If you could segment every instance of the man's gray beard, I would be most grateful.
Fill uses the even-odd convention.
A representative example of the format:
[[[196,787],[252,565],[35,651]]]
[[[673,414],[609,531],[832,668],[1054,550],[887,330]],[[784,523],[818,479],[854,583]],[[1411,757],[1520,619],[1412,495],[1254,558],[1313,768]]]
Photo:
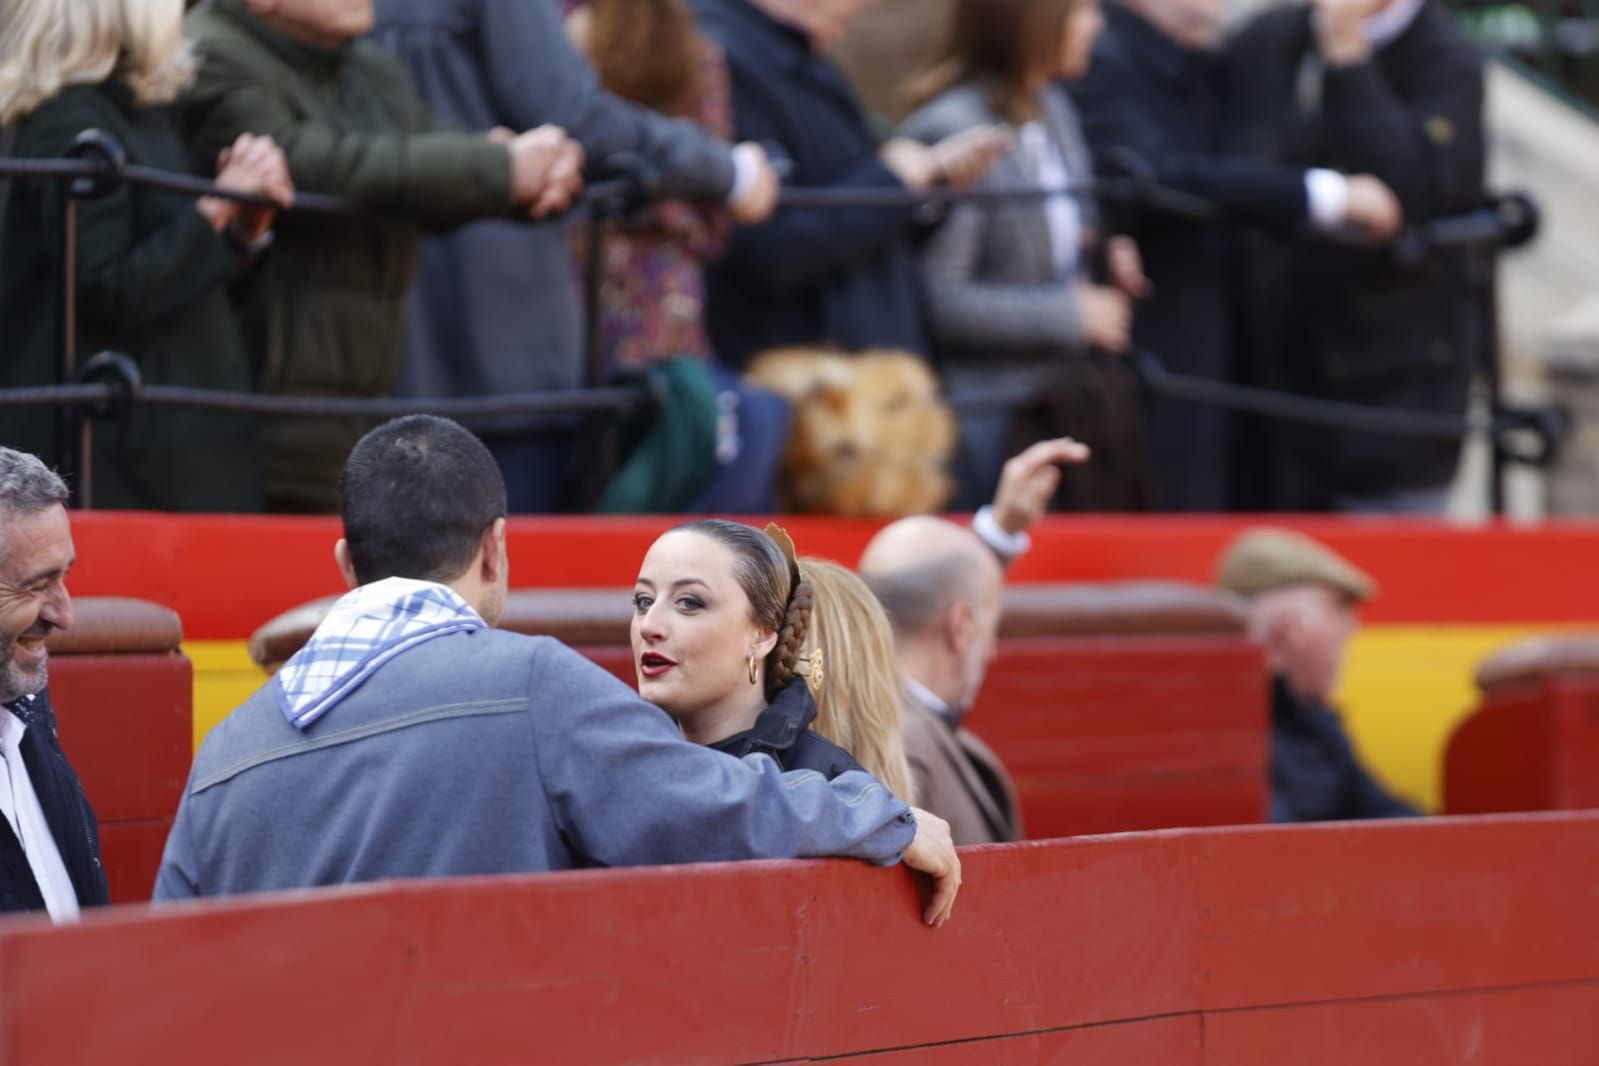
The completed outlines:
[[[0,636],[0,702],[8,703],[24,696],[35,695],[44,690],[48,682],[48,659],[44,660],[37,669],[28,672],[15,661],[16,639],[9,636]]]

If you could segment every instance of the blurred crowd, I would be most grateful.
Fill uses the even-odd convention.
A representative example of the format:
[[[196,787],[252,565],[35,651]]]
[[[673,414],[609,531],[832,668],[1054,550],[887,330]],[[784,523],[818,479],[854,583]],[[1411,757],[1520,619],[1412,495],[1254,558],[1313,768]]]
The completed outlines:
[[[1492,352],[1491,284],[1464,254],[1399,259],[1387,247],[1402,229],[1479,208],[1483,200],[1482,61],[1438,0],[1312,0],[1229,26],[1225,0],[953,0],[940,52],[904,80],[910,115],[891,132],[866,113],[831,53],[867,0],[215,0],[0,0],[0,116],[20,157],[61,157],[88,127],[114,134],[133,163],[202,174],[231,189],[263,194],[276,209],[129,185],[77,202],[69,311],[59,182],[13,181],[0,232],[0,386],[58,381],[65,317],[74,319],[78,361],[106,348],[132,355],[147,382],[317,398],[498,396],[647,377],[661,401],[651,418],[622,426],[623,464],[598,500],[608,509],[756,511],[795,506],[872,514],[979,505],[993,496],[1005,458],[1030,442],[1069,433],[1092,446],[1095,462],[1067,470],[1051,504],[1060,509],[1442,511],[1460,446],[1251,417],[1143,391],[1128,356],[1142,349],[1177,371],[1333,400],[1458,415]],[[371,421],[147,410],[96,423],[90,466],[97,506],[190,510],[329,512],[344,459]],[[504,474],[514,513],[590,507],[596,441],[583,423],[505,417],[477,426]],[[576,212],[585,184],[619,173],[646,177],[653,202],[615,221]],[[1095,192],[1107,175],[1203,197],[1224,219],[1206,221]],[[0,408],[0,441],[58,461],[61,434],[50,409]],[[300,192],[339,194],[367,209],[350,215],[286,211]],[[868,204],[847,194],[974,189],[973,197]],[[781,189],[838,191],[845,204],[783,206]],[[996,385],[1024,402],[941,405]]]

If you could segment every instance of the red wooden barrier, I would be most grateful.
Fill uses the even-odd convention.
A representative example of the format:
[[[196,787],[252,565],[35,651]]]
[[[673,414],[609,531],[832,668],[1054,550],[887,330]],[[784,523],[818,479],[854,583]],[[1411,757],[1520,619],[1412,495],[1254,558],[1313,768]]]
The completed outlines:
[[[1445,752],[1445,811],[1461,813],[1599,808],[1599,638],[1587,633],[1533,637],[1502,649],[1483,663],[1477,674],[1483,693],[1478,709],[1458,727]]]
[[[190,767],[192,750],[192,665],[178,649],[182,634],[176,615],[152,604],[79,598],[74,628],[51,636],[50,692],[62,745],[82,783],[99,820],[103,860],[114,902],[147,901]]]
[[[0,1054],[7,1062],[73,1064],[283,1063],[790,1062],[822,1057],[942,1064],[1033,1062],[1231,1066],[1591,1064],[1599,1034],[1599,916],[1591,892],[1599,877],[1599,813],[1359,824],[1173,831],[968,850],[965,885],[951,925],[934,932],[918,923],[918,893],[909,875],[848,862],[738,864],[378,885],[149,911],[127,908],[55,930],[38,918],[0,922]]]
[[[1239,636],[1189,636],[1154,634],[1144,636],[1005,638],[967,724],[1000,756],[1017,782],[1028,836],[1033,839],[1182,826],[1227,825],[1262,821],[1266,815],[1269,766],[1269,697],[1262,652]]]

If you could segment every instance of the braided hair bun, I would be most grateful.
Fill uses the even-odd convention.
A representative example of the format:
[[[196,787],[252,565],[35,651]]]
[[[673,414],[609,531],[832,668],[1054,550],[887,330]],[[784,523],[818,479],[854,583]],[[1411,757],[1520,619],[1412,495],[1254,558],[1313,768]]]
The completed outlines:
[[[797,675],[797,665],[810,628],[813,600],[813,591],[810,582],[801,578],[793,585],[776,645],[767,658],[765,677],[765,695],[769,702]]]

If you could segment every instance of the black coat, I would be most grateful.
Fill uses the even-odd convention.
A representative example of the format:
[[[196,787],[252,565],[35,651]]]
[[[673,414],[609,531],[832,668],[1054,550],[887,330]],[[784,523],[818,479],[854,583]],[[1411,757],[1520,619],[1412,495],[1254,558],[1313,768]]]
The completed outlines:
[[[752,753],[764,753],[772,756],[785,771],[813,770],[831,779],[849,771],[862,771],[862,767],[847,751],[808,728],[817,715],[816,705],[803,678],[794,678],[758,716],[754,727],[709,745],[716,750],[741,758]]]
[[[1265,224],[1291,228],[1304,221],[1308,208],[1302,172],[1220,153],[1217,105],[1217,68],[1212,56],[1183,49],[1125,6],[1106,5],[1106,28],[1097,41],[1087,77],[1069,86],[1097,171],[1115,172],[1117,149],[1129,149],[1149,165],[1162,185],[1210,198],[1242,217]],[[1173,370],[1216,378],[1230,376],[1232,341],[1227,298],[1228,235],[1222,227],[1146,210],[1116,217],[1106,204],[1108,228],[1128,231],[1139,243],[1155,294],[1136,308],[1134,343],[1155,353]],[[1177,510],[1219,510],[1226,504],[1227,420],[1218,409],[1156,398],[1149,401],[1146,418],[1159,507]]]
[[[142,186],[122,185],[104,197],[77,200],[76,287],[77,365],[104,349],[119,351],[136,359],[145,383],[248,392],[252,386],[251,367],[227,291],[249,268],[249,257],[216,233],[187,196]],[[138,411],[94,426],[93,503],[99,507],[202,511],[259,511],[262,506],[257,425],[249,415],[169,408]],[[61,376],[59,348],[64,293],[60,208],[63,183],[15,180],[6,204],[0,280],[0,385],[11,387],[55,384]],[[61,157],[83,129],[100,128],[124,144],[128,162],[188,173],[191,166],[182,140],[167,109],[138,107],[120,82],[68,87],[22,120],[14,152],[24,158]],[[60,462],[51,408],[0,410],[0,443],[37,454],[51,464]]]
[[[1388,793],[1359,762],[1336,714],[1320,703],[1296,698],[1281,677],[1274,680],[1272,698],[1270,819],[1274,822],[1298,822],[1414,816],[1419,811]]]
[[[28,726],[20,746],[27,773],[82,907],[108,904],[109,894],[101,859],[96,817],[75,774],[59,746],[53,712],[47,691],[31,700],[19,700],[7,707]],[[0,912],[43,911],[46,906],[23,851],[10,827],[0,819]]]
[[[708,323],[714,348],[724,361],[742,368],[755,353],[779,345],[829,343],[850,350],[879,345],[927,353],[913,250],[914,222],[910,210],[819,210],[782,208],[764,225],[737,229],[724,258],[708,270]],[[737,139],[775,143],[792,161],[789,186],[903,188],[897,178],[876,158],[876,147],[854,94],[835,64],[813,52],[806,35],[765,15],[747,0],[692,0],[701,30],[725,49],[730,68]]]
[[[1477,209],[1483,202],[1484,159],[1482,62],[1444,8],[1428,1],[1408,28],[1366,63],[1330,72],[1319,61],[1307,8],[1280,9],[1259,17],[1227,50],[1226,124],[1236,148],[1262,160],[1375,175],[1396,191],[1409,224]],[[1417,266],[1402,266],[1386,253],[1318,243],[1292,243],[1254,232],[1241,245],[1238,295],[1247,381],[1338,400],[1453,413],[1464,412],[1471,375],[1484,359],[1490,315],[1482,290],[1473,292],[1470,261],[1461,253],[1434,254]],[[1273,457],[1251,506],[1298,510],[1331,508],[1338,497],[1443,486],[1454,476],[1459,444],[1270,422],[1254,428],[1253,455]]]

